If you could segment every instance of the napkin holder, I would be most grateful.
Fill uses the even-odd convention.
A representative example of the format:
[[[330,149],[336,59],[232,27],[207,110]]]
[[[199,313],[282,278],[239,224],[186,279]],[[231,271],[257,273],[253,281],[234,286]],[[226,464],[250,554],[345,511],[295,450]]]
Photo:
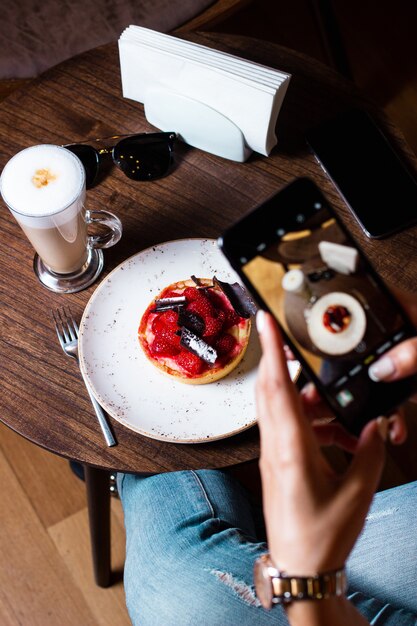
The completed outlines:
[[[163,131],[175,131],[181,140],[190,145],[224,158],[239,162],[245,162],[252,151],[246,144],[242,131],[228,118],[208,105],[160,86],[152,86],[147,89],[144,101],[145,115],[149,123]]]

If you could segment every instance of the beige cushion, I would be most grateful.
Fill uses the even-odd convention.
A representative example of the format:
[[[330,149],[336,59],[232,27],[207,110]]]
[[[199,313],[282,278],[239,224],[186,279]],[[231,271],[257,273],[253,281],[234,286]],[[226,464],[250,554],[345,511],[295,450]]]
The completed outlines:
[[[2,0],[2,9],[0,23],[0,78],[25,78],[35,76],[52,66],[77,54],[98,46],[118,39],[123,29],[130,24],[136,24],[164,32],[174,29],[193,18],[214,2],[214,0]]]

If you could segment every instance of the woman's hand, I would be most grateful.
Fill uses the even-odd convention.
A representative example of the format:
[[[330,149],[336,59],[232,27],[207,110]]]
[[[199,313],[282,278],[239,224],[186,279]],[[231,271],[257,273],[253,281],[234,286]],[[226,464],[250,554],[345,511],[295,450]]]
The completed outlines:
[[[342,435],[342,445],[354,453],[353,461],[344,476],[337,475],[322,455],[319,442],[296,389],[289,377],[285,356],[277,326],[269,314],[261,312],[258,318],[263,355],[261,360],[257,385],[257,403],[261,441],[260,467],[263,485],[264,507],[270,553],[274,562],[279,569],[293,575],[306,576],[339,568],[343,566],[362,528],[369,505],[379,481],[384,461],[384,442],[387,432],[387,421],[375,420],[367,424],[357,442],[349,434],[345,440]]]
[[[417,374],[417,337],[406,340],[385,354],[377,361],[372,364],[369,370],[369,374],[376,382],[387,383]],[[391,287],[392,292],[402,305],[409,317],[412,323],[417,327],[417,299],[415,295],[403,292],[395,287]],[[390,427],[389,432],[391,441],[396,444],[403,443],[407,436],[406,426],[400,409],[398,412],[390,417],[389,422]],[[409,399],[416,402],[417,400],[417,394]]]
[[[257,383],[257,400],[261,445],[260,464],[268,542],[272,560],[278,569],[290,575],[307,576],[339,568],[343,566],[361,530],[372,498],[379,481],[384,461],[384,442],[389,434],[392,443],[402,443],[406,437],[405,423],[400,413],[386,418],[381,417],[368,423],[357,440],[336,423],[329,423],[329,415],[314,386],[310,384],[299,394],[289,378],[285,355],[278,329],[272,317],[261,311],[257,320],[263,351]],[[293,626],[359,626],[367,623],[346,598],[333,597],[321,602],[314,601],[292,602],[287,607],[288,618]],[[417,373],[417,339],[410,339],[397,346],[374,364],[374,378],[387,382]],[[344,475],[337,475],[322,455],[320,445],[336,444],[354,454],[352,463]],[[417,325],[417,304],[396,293],[413,322]]]
[[[403,342],[385,354],[369,368],[370,374],[374,380],[384,382],[394,381],[417,373],[417,338],[412,338]],[[412,323],[417,327],[417,300],[415,295],[405,293],[394,287],[390,287],[392,292],[402,305],[409,317]]]

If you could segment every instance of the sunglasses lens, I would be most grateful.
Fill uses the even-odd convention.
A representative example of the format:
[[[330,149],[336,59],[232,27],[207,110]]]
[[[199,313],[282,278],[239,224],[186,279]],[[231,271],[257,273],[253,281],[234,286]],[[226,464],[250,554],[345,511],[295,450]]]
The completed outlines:
[[[73,144],[64,146],[76,155],[80,160],[85,169],[86,177],[86,188],[90,188],[93,184],[97,175],[99,168],[99,156],[96,150],[92,146],[81,144]]]
[[[130,137],[120,141],[113,149],[113,158],[115,162],[130,179],[141,181],[148,180],[152,180],[163,176],[167,174],[172,162],[173,142],[174,136],[170,133],[164,134],[153,134]]]

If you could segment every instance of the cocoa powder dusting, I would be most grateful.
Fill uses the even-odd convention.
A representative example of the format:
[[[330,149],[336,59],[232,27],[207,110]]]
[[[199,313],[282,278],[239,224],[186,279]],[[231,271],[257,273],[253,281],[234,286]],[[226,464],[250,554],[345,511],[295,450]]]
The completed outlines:
[[[33,184],[37,188],[46,187],[52,181],[56,180],[57,176],[48,169],[44,168],[43,169],[39,169],[35,171],[35,173],[31,179]]]

